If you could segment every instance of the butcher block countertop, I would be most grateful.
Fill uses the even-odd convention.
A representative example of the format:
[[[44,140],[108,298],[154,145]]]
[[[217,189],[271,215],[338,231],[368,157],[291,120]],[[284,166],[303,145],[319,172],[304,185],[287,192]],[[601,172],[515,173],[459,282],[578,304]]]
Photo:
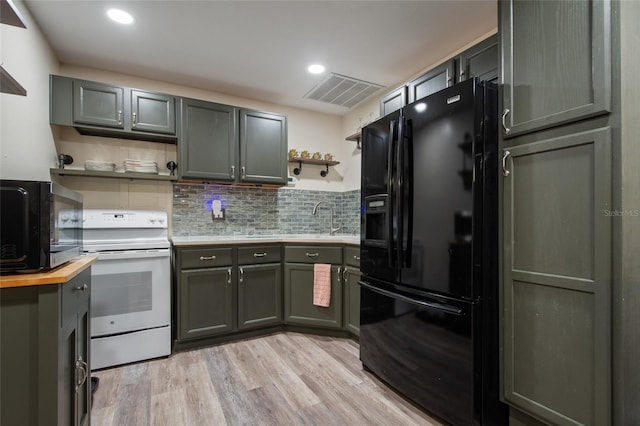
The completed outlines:
[[[47,272],[31,273],[17,273],[0,275],[0,288],[21,287],[64,283],[70,280],[82,272],[97,260],[97,256],[80,256],[61,266]]]

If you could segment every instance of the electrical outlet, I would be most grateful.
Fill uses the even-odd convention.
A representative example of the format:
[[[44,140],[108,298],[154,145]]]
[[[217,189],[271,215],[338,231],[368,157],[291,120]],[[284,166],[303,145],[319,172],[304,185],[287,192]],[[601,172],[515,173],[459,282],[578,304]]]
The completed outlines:
[[[222,208],[220,200],[214,200],[212,203],[212,220],[224,220],[225,218],[225,209]]]

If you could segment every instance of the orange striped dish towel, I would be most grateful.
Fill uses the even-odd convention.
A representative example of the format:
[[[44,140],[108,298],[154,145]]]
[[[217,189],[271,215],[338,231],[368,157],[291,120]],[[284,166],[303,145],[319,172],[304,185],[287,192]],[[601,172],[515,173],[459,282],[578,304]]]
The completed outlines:
[[[331,264],[314,264],[314,292],[313,305],[324,307],[329,307],[331,296]]]

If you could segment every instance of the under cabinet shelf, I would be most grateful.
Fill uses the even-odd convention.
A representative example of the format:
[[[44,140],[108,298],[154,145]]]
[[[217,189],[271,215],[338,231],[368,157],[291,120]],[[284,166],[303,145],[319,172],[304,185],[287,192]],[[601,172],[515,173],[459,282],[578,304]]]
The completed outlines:
[[[98,171],[94,171],[78,169],[69,169],[51,168],[49,172],[53,175],[64,176],[72,176],[95,177],[107,178],[128,179],[163,181],[177,181],[179,177],[175,176],[154,174],[131,172],[118,172]]]

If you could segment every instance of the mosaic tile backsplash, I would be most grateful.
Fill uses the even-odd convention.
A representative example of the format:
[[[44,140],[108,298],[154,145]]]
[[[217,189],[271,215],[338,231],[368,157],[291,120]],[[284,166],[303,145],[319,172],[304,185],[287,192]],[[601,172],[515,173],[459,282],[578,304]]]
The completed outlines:
[[[287,188],[263,188],[202,184],[173,184],[173,197],[172,236],[240,235],[315,234],[329,233],[330,223],[330,210],[325,202],[319,206],[316,215],[312,215],[313,206],[319,201],[325,201],[334,207],[334,226],[340,226],[339,234],[358,235],[360,231],[360,190],[341,192],[298,190]],[[212,220],[212,204],[213,200],[219,200],[225,212],[225,220]]]

